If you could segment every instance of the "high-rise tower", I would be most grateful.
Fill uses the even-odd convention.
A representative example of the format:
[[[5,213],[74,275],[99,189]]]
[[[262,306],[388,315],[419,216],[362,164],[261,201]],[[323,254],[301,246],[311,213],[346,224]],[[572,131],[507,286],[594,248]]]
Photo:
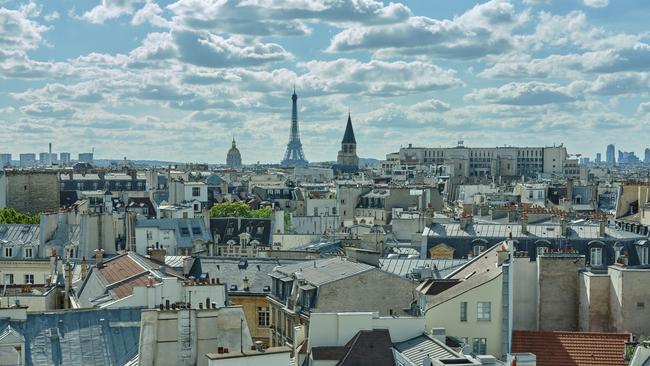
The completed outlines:
[[[292,167],[307,166],[308,162],[305,157],[300,139],[299,130],[297,111],[297,96],[294,89],[292,97],[292,116],[290,137],[284,157],[281,163],[282,166]]]
[[[607,147],[606,152],[606,163],[610,165],[614,165],[616,163],[615,156],[615,147],[613,144],[609,144]]]

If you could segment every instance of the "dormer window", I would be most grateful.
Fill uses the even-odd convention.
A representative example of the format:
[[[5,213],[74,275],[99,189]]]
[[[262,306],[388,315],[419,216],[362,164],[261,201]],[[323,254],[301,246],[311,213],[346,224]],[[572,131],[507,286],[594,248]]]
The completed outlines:
[[[646,265],[650,264],[649,261],[649,247],[647,246],[637,246],[636,251],[637,249],[637,254],[639,258],[639,264],[642,265]]]
[[[29,247],[26,247],[24,250],[24,257],[27,258],[33,258],[33,248]]]
[[[548,253],[548,247],[544,246],[540,246],[538,247],[537,248],[537,254],[538,256],[543,255],[547,253]]]
[[[596,267],[604,265],[603,264],[602,251],[602,247],[592,247],[590,250],[590,263],[592,267]]]
[[[13,248],[11,247],[5,247],[4,251],[4,255],[6,258],[10,258],[13,257]]]

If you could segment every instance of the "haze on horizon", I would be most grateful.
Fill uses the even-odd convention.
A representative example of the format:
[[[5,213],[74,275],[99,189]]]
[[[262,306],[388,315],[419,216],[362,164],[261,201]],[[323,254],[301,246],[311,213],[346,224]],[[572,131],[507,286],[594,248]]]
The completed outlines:
[[[0,153],[43,152],[52,141],[55,152],[89,152],[94,146],[98,158],[223,162],[234,135],[245,163],[281,161],[289,135],[292,85],[297,89],[302,143],[308,161],[334,161],[350,109],[360,157],[382,158],[403,146],[453,146],[460,139],[468,146],[539,145],[565,144],[570,152],[591,156],[615,142],[617,149],[641,153],[647,144],[650,110],[650,39],[647,27],[650,9],[646,0],[510,0],[434,2],[426,1],[243,0],[233,1],[184,0],[172,1],[124,0],[35,2],[0,0],[0,123],[5,127],[0,135]]]

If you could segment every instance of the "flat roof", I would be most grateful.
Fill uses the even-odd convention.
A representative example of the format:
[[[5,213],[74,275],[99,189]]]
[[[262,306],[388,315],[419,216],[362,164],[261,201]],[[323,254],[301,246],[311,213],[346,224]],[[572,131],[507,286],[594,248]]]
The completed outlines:
[[[256,350],[245,350],[242,352],[232,352],[220,354],[218,353],[207,353],[206,357],[211,360],[225,359],[243,357],[249,357],[262,356],[267,354],[290,353],[291,349],[285,346],[280,347],[272,347],[265,349],[261,352]]]

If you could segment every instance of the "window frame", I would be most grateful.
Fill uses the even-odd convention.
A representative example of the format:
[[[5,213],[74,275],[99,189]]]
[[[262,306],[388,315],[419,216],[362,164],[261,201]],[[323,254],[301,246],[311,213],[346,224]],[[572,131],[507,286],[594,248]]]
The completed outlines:
[[[460,303],[460,322],[467,322],[468,320],[467,312],[468,308],[468,303],[465,301],[461,302]]]
[[[599,267],[603,265],[603,248],[601,247],[591,247],[590,250],[590,265],[593,267]]]
[[[491,321],[491,302],[487,301],[481,301],[477,302],[477,321]],[[487,304],[487,312],[485,307]]]
[[[200,197],[201,195],[201,191],[200,187],[192,187],[191,191],[192,197]]]
[[[33,285],[35,283],[34,280],[34,274],[24,274],[24,282],[25,284],[29,284]]]
[[[487,338],[472,338],[472,352],[477,355],[485,355],[487,352]]]

